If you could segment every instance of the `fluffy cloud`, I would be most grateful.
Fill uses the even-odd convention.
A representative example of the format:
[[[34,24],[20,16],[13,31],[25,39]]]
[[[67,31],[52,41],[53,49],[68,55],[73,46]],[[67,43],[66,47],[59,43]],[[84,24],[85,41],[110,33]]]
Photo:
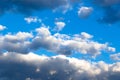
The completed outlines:
[[[114,54],[110,55],[111,59],[120,61],[120,53],[116,54]]]
[[[0,56],[0,79],[3,80],[115,80],[113,79],[118,80],[120,79],[119,73],[120,75],[120,63],[108,64],[102,61],[98,62],[97,63],[93,62],[92,63],[85,60],[80,60],[75,58],[71,58],[63,56],[56,56],[50,57],[37,55],[33,53],[26,54],[10,53],[5,53],[1,55]]]
[[[5,51],[12,52],[24,53],[28,53],[28,52],[40,49],[45,49],[51,52],[59,54],[69,55],[73,53],[75,53],[88,54],[95,57],[96,56],[100,54],[101,54],[102,51],[107,51],[114,52],[115,50],[115,48],[111,47],[109,47],[107,43],[99,43],[95,41],[92,40],[92,38],[93,36],[87,33],[83,32],[80,34],[76,34],[71,36],[64,34],[57,33],[53,34],[50,32],[48,28],[44,27],[41,27],[36,29],[37,34],[36,35],[32,35],[32,33],[24,32],[19,32],[15,34],[11,34],[1,35],[0,38],[0,49],[1,53]]]
[[[6,30],[6,26],[0,25],[0,31],[4,30],[5,28]]]
[[[103,17],[98,21],[105,23],[110,23],[110,24],[120,21],[120,7],[119,9],[120,5],[120,0],[94,0],[94,3],[98,6],[104,10],[104,14]]]
[[[29,51],[29,47],[30,43],[29,39],[33,37],[34,36],[30,33],[24,32],[19,32],[16,34],[7,34],[3,36],[2,34],[0,37],[0,49],[1,53],[5,51],[15,52],[26,53]]]
[[[69,55],[76,52],[84,54],[89,54],[93,56],[99,55],[101,52],[102,51],[110,51],[114,52],[115,50],[115,48],[109,47],[106,43],[104,44],[99,43],[91,40],[92,37],[93,36],[87,33],[83,32],[80,34],[76,34],[72,36],[71,36],[64,34],[57,33],[52,35],[48,28],[42,27],[41,27],[37,29],[38,35],[33,39],[31,47],[33,48],[31,49],[37,49],[42,48],[46,49],[50,51],[52,51],[56,53],[67,55]]]
[[[89,17],[93,10],[93,8],[91,7],[81,7],[78,12],[78,16],[81,18],[85,18]]]
[[[59,32],[60,31],[64,28],[66,24],[63,22],[55,22],[56,27],[55,28],[54,30]]]
[[[31,11],[46,9],[55,9],[62,6],[64,8],[69,7],[65,5],[68,5],[74,2],[73,0],[0,0],[0,12],[1,14],[7,12],[12,12],[10,11],[15,12],[19,12],[27,14],[33,12]]]

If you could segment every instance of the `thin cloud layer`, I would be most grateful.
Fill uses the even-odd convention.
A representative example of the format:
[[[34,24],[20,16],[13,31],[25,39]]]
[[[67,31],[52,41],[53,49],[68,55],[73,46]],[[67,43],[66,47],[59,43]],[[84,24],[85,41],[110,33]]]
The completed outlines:
[[[91,63],[85,60],[80,60],[75,58],[71,58],[63,56],[56,56],[50,57],[44,56],[40,56],[33,53],[26,54],[10,53],[5,53],[1,55],[0,56],[0,79],[3,80],[119,80],[120,78],[119,73],[120,75],[120,63],[108,64],[102,61],[95,63],[96,62]]]
[[[96,56],[100,54],[104,51],[115,52],[115,48],[111,47],[109,47],[107,43],[100,43],[92,40],[92,38],[93,36],[87,33],[83,32],[80,34],[76,34],[71,36],[64,34],[57,33],[53,34],[50,32],[48,28],[44,27],[41,27],[36,29],[37,34],[36,35],[32,35],[32,33],[24,32],[19,32],[15,34],[11,34],[1,35],[0,38],[0,49],[1,53],[5,51],[11,52],[24,53],[22,54],[26,53],[30,53],[29,52],[41,49],[45,49],[51,52],[59,54],[69,55],[75,53],[88,54],[95,57]]]

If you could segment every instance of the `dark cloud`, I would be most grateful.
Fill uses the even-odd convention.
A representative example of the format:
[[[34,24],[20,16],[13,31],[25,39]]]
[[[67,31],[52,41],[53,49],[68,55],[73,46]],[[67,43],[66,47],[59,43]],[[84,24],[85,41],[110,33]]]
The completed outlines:
[[[94,0],[94,4],[95,3],[99,5],[104,7],[113,5],[120,4],[120,0]]]
[[[31,12],[32,11],[46,9],[53,9],[57,8],[61,6],[65,6],[72,2],[71,0],[0,0],[0,12],[1,14],[7,12],[18,12],[25,13],[26,14]]]
[[[98,6],[103,9],[103,13],[104,13],[102,18],[101,18],[97,21],[103,22],[101,23],[105,23],[112,24],[120,21],[120,0],[93,0],[93,1],[96,5],[97,6]]]
[[[56,56],[52,57],[40,56],[33,53],[30,53],[26,55],[15,53],[4,53],[4,54],[0,56],[0,80],[120,80],[120,63],[109,64],[103,63],[105,62],[91,63],[89,62],[84,60],[80,60],[75,58],[71,58],[63,56]]]

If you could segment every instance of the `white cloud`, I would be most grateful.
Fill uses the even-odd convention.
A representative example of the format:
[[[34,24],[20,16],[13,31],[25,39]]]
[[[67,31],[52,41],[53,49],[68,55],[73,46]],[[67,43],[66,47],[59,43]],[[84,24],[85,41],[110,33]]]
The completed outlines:
[[[14,52],[27,53],[29,50],[29,45],[30,43],[29,39],[32,38],[33,38],[33,37],[32,33],[23,32],[19,32],[15,34],[11,34],[1,35],[0,38],[0,51],[7,51]]]
[[[102,61],[98,62],[91,62],[84,60],[82,60],[75,58],[66,57],[62,55],[55,56],[51,57],[43,56],[32,53],[27,54],[11,53],[8,52],[1,55],[0,56],[0,79],[3,80],[49,80],[56,80],[54,79],[61,80],[115,80],[113,79],[118,80],[120,79],[119,73],[120,75],[120,64],[119,62],[112,64],[108,64]]]
[[[78,16],[81,18],[85,18],[89,17],[93,10],[93,8],[91,7],[86,7],[82,6],[84,7],[80,7],[78,11]]]
[[[120,53],[116,53],[118,54],[114,54],[110,55],[111,59],[115,60],[120,61]]]
[[[42,21],[42,20],[36,17],[27,17],[23,19],[29,24],[32,23],[38,23],[36,22],[41,23]]]
[[[65,22],[55,22],[56,27],[55,28],[54,30],[59,32],[60,31],[66,26]]]
[[[42,25],[42,27],[36,29],[36,31],[38,34],[37,35],[42,37],[42,38],[50,36],[51,34],[49,30],[49,28],[48,28],[44,25]]]
[[[81,34],[81,38],[85,39],[89,39],[93,37],[93,36],[85,32],[82,32]]]
[[[78,34],[71,36],[65,34],[61,34],[57,33],[52,35],[48,28],[42,27],[41,27],[37,29],[38,35],[34,38],[32,42],[31,47],[35,49],[43,48],[48,50],[49,51],[50,51],[61,54],[68,55],[72,54],[72,53],[76,52],[84,54],[89,54],[93,56],[97,56],[97,55],[101,54],[101,51],[109,51],[114,52],[115,50],[115,48],[111,47],[109,47],[107,43],[104,43],[104,44],[96,42],[91,39],[93,36],[87,33],[83,32],[80,34]]]
[[[31,51],[37,50],[40,49],[44,49],[51,52],[59,54],[69,55],[77,52],[78,53],[82,54],[86,54],[90,55],[94,57],[100,54],[101,54],[102,51],[107,51],[114,52],[115,50],[115,48],[111,47],[109,47],[107,43],[100,43],[92,40],[92,38],[93,36],[87,33],[83,32],[80,34],[71,35],[71,36],[64,34],[57,33],[53,34],[49,31],[49,28],[46,28],[45,25],[42,25],[42,27],[36,29],[37,34],[35,35],[31,34],[33,33],[23,32],[19,32],[15,34],[11,34],[1,35],[0,38],[0,49],[1,53],[5,51],[12,52],[24,53],[25,54]]]
[[[106,50],[114,52],[117,50],[115,48],[111,47],[110,47]]]
[[[4,30],[5,28],[6,30],[6,26],[0,25],[0,31]]]
[[[7,34],[3,37],[6,39],[13,40],[27,40],[25,39],[32,38],[33,37],[32,33],[24,32],[18,32],[18,33],[11,35],[13,34]]]

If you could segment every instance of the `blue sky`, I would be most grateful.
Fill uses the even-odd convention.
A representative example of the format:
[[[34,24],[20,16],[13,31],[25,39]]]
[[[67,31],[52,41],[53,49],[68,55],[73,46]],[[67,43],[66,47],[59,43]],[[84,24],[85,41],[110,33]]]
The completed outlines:
[[[120,75],[120,50],[119,46],[120,40],[119,33],[120,35],[120,10],[119,8],[120,0],[90,0],[92,1],[84,0],[81,1],[77,0],[49,0],[51,1],[45,0],[17,0],[12,1],[8,0],[0,0],[0,12],[1,16],[0,17],[0,54],[0,60],[4,62],[0,64],[5,67],[0,67],[3,71],[0,70],[0,80],[58,80],[114,80],[119,80],[120,78],[119,73]],[[74,70],[70,73],[69,71],[68,78],[64,70]],[[63,79],[61,79],[61,73],[58,71],[61,70],[64,74],[62,75]],[[15,70],[11,69],[11,66],[15,67]],[[82,74],[88,74],[82,77],[81,78]],[[32,71],[36,67],[36,72]],[[49,68],[48,69],[47,65],[52,67]],[[18,68],[19,66],[23,66],[22,68]],[[9,70],[9,69],[13,70],[13,73]],[[21,72],[21,69],[26,71]],[[11,62],[12,63],[8,63],[7,60]],[[12,56],[16,56],[13,59]],[[81,68],[85,66],[87,68]],[[79,71],[73,71],[77,69]],[[100,76],[105,78],[99,78]],[[11,72],[13,75],[10,75]],[[47,75],[49,72],[49,76]],[[61,63],[61,65],[58,64]],[[93,70],[96,69],[96,71]],[[90,74],[91,71],[91,76]],[[18,75],[15,74],[20,74]]]
[[[50,29],[53,34],[57,32],[53,31],[54,27],[56,26],[55,23],[55,22],[60,21],[65,23],[66,24],[62,31],[61,31],[58,33],[71,35],[76,34],[80,34],[81,32],[85,32],[94,36],[93,40],[98,42],[105,43],[107,42],[110,46],[115,47],[117,51],[116,52],[116,53],[120,51],[119,48],[119,30],[119,25],[118,23],[110,24],[103,24],[98,22],[95,14],[94,13],[95,11],[91,13],[92,14],[88,17],[84,19],[79,17],[78,15],[78,11],[83,5],[82,6],[78,5],[79,6],[73,6],[73,9],[68,11],[64,13],[61,11],[52,12],[54,11],[52,10],[47,10],[37,11],[33,12],[30,16],[27,16],[23,14],[17,13],[7,13],[2,16],[1,15],[0,21],[2,26],[3,25],[7,27],[8,28],[1,32],[2,34],[13,33],[15,34],[16,33],[20,31],[24,32],[28,32],[32,31],[41,26],[41,24],[45,24],[45,25],[50,27]],[[36,18],[38,18],[42,20],[42,22],[34,22],[28,23],[23,19],[27,17]],[[55,19],[59,18],[58,19],[58,20]],[[99,12],[101,13],[100,10]],[[79,55],[78,53],[77,55]],[[105,59],[104,57],[103,59]]]

